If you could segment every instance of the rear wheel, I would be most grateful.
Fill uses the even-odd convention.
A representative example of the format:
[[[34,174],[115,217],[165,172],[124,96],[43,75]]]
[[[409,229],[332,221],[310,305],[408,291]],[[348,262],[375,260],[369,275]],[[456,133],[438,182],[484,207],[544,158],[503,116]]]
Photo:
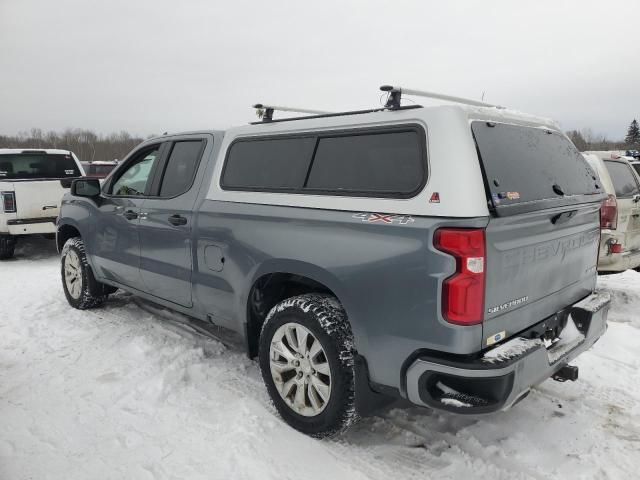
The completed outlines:
[[[263,327],[260,339],[259,359],[262,375],[271,399],[282,418],[295,429],[318,438],[335,435],[345,430],[357,420],[355,404],[355,383],[353,337],[345,312],[339,302],[332,296],[320,294],[306,294],[284,300],[271,310]]]
[[[15,247],[16,241],[15,237],[8,235],[0,235],[0,259],[8,259],[13,257],[15,252]]]
[[[93,308],[99,306],[107,299],[109,291],[107,286],[96,281],[87,260],[83,241],[78,236],[67,240],[63,248],[61,254],[61,272],[63,289],[68,302],[72,307],[83,310]]]

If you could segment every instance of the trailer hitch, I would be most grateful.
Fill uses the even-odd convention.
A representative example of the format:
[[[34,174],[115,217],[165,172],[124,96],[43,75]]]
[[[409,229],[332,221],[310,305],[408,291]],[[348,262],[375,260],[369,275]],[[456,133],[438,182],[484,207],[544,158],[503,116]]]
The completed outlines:
[[[578,378],[578,374],[579,370],[577,366],[565,365],[560,369],[552,375],[552,379],[559,382],[572,381],[576,381]]]

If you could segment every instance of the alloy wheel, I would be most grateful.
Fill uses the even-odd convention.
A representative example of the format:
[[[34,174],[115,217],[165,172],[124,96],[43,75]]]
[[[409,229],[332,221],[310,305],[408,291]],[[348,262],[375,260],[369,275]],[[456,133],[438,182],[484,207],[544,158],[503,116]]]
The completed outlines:
[[[331,371],[326,354],[320,342],[309,329],[297,323],[291,322],[278,327],[271,341],[269,356],[271,376],[281,397],[293,411],[303,416],[311,417],[319,414],[326,408],[331,392]]]
[[[69,250],[64,261],[64,278],[67,290],[74,299],[80,298],[82,287],[82,274],[80,260],[76,252]]]

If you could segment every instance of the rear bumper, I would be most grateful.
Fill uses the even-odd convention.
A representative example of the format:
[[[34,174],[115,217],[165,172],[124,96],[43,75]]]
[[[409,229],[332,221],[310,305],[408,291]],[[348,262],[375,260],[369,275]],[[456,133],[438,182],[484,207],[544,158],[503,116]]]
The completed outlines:
[[[608,293],[594,293],[571,307],[567,325],[560,335],[561,340],[548,349],[540,339],[514,338],[484,353],[481,357],[466,361],[437,359],[426,357],[417,358],[406,370],[407,398],[415,404],[462,414],[478,414],[506,410],[526,396],[531,388],[548,378],[592,346],[606,330],[610,298]]]
[[[56,233],[56,227],[55,223],[57,217],[39,217],[41,218],[17,219],[12,219],[7,221],[7,227],[9,235],[18,235],[41,234]]]

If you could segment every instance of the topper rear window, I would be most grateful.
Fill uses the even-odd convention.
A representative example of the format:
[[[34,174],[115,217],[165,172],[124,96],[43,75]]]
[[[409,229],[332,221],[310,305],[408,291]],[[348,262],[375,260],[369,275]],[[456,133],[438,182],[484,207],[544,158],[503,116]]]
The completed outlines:
[[[65,154],[27,153],[9,154],[0,155],[0,179],[59,179],[80,176],[80,172],[75,161],[71,155]]]
[[[472,123],[472,130],[484,172],[490,201],[495,210],[518,205],[527,205],[527,210],[532,210],[581,201],[587,201],[585,195],[601,194],[602,190],[594,172],[572,143],[558,132],[536,128],[476,121]]]

